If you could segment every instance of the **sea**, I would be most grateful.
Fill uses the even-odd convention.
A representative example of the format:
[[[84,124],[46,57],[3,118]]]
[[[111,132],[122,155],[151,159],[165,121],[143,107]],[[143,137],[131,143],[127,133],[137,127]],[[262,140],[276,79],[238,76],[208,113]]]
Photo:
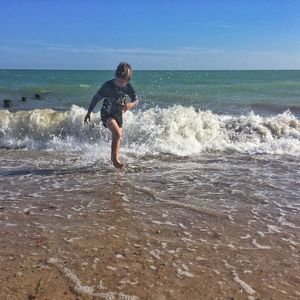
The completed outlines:
[[[215,272],[227,273],[239,291],[251,297],[255,294],[263,296],[274,294],[274,299],[295,299],[300,295],[299,284],[300,199],[300,70],[204,71],[134,71],[132,83],[141,102],[137,108],[124,114],[123,135],[121,149],[121,159],[125,166],[123,170],[114,169],[110,160],[111,134],[102,124],[100,118],[101,101],[91,115],[91,124],[84,124],[83,120],[92,97],[104,82],[114,77],[114,71],[38,70],[0,70],[0,100],[11,99],[10,107],[0,109],[0,226],[18,226],[9,216],[9,210],[21,211],[25,209],[45,215],[46,226],[52,227],[51,211],[41,212],[38,208],[45,203],[53,203],[63,211],[69,201],[75,207],[88,210],[99,209],[102,202],[108,207],[111,193],[118,195],[128,211],[139,216],[141,222],[181,229],[186,232],[193,227],[193,236],[188,239],[219,248],[220,268]],[[221,246],[241,251],[252,248],[263,254],[261,260],[255,254],[244,269],[241,261],[222,256]],[[216,241],[209,240],[210,234],[217,231],[224,237]],[[263,259],[266,252],[275,250],[281,253],[281,257],[272,254]],[[258,269],[260,264],[268,266],[265,272]],[[222,297],[226,298],[230,294],[224,287]],[[280,267],[280,259],[285,261],[284,269]],[[257,283],[257,276],[263,280],[264,284]],[[189,273],[193,275],[193,266],[189,265]],[[272,259],[279,264],[268,264]],[[92,199],[92,194],[97,192],[97,197]]]

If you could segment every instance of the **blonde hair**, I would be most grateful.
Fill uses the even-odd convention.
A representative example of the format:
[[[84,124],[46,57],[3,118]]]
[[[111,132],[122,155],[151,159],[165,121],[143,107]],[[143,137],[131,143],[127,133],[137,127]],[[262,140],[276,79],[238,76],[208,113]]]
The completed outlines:
[[[115,72],[115,76],[118,78],[124,79],[128,81],[132,78],[132,70],[131,65],[125,62],[121,62],[118,66]]]

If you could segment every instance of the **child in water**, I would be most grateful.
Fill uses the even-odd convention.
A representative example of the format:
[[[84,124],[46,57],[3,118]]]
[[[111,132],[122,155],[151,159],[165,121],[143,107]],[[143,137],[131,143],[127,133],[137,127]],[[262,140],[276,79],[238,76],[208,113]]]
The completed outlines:
[[[101,110],[101,120],[104,126],[110,130],[112,134],[111,153],[111,158],[113,165],[117,168],[122,168],[123,166],[119,159],[119,155],[122,133],[122,127],[123,121],[122,114],[128,110],[132,109],[138,105],[139,101],[134,89],[129,82],[132,77],[132,67],[127,63],[122,61],[118,66],[115,72],[115,78],[105,82],[91,100],[87,113],[84,119],[84,123],[87,124],[90,120],[90,115],[97,103],[104,98],[103,104]],[[132,102],[127,103],[126,100],[126,96],[127,94]]]

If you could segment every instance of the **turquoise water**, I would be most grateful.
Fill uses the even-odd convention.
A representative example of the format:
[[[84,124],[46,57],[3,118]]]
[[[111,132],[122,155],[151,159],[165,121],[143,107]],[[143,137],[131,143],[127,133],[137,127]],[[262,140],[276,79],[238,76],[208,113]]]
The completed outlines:
[[[224,114],[244,114],[250,111],[268,116],[289,110],[296,115],[300,115],[300,71],[289,71],[135,71],[132,82],[142,101],[140,108],[161,107],[169,107],[175,105],[192,106],[197,109],[205,110],[209,109],[214,112]],[[86,108],[91,98],[104,81],[111,79],[114,75],[113,71],[60,71],[38,70],[0,70],[0,97],[14,99],[12,109],[18,110],[27,110],[35,108],[53,108],[59,110],[69,110],[72,104]],[[20,100],[21,96],[25,96],[30,100],[37,93],[42,95],[42,101],[28,101],[23,104]]]
[[[171,154],[189,156],[200,155],[205,152],[221,151],[253,154],[266,153],[274,155],[282,154],[296,156],[300,155],[300,71],[135,71],[132,82],[141,100],[139,107],[124,114],[124,136],[123,143],[129,151],[137,154],[152,155]],[[84,125],[83,120],[90,101],[104,81],[111,79],[114,75],[113,71],[51,71],[21,70],[1,70],[0,75],[0,97],[12,99],[12,105],[8,110],[0,109],[0,147],[12,148],[47,149],[78,149],[83,152],[86,146],[99,149],[109,146],[110,134],[101,124],[99,113],[101,103],[96,106],[91,126]],[[35,94],[39,94],[42,99],[35,99]],[[27,101],[21,101],[22,96],[27,97]]]

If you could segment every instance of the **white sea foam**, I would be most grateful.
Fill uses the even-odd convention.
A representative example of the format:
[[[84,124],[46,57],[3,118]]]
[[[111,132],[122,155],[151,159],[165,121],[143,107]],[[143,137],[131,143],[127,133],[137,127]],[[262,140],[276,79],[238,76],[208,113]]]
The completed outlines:
[[[273,225],[267,224],[268,231],[271,233],[280,233],[281,231],[277,226]]]
[[[234,268],[230,265],[229,265],[227,261],[224,261],[224,262],[226,269],[230,271],[233,277],[233,280],[248,294],[252,295],[256,293],[256,291],[248,284],[239,278],[238,274],[237,273]]]
[[[259,244],[256,240],[257,239],[253,239],[252,242],[252,243],[256,248],[264,250],[268,250],[272,248],[269,246]]]
[[[197,111],[192,107],[184,107],[176,105],[168,108],[154,108],[132,112],[127,112],[124,116],[124,133],[123,144],[126,150],[141,155],[148,154],[152,155],[166,153],[188,156],[202,153],[204,151],[233,151],[253,154],[260,153],[277,154],[300,155],[300,121],[294,116],[288,112],[271,117],[264,117],[253,114],[239,116],[223,115],[218,115],[208,111]],[[12,112],[5,110],[0,110],[0,147],[23,147],[33,149],[43,148],[48,149],[79,150],[83,151],[93,147],[94,152],[109,152],[110,132],[101,125],[99,113],[92,114],[92,122],[89,126],[82,123],[86,113],[86,109],[73,105],[69,111],[63,112],[48,109]]]
[[[193,278],[194,276],[193,274],[185,270],[183,270],[180,268],[178,268],[177,271],[177,275],[179,278],[184,277]]]
[[[85,295],[96,298],[100,298],[109,300],[118,299],[137,300],[138,298],[139,297],[124,294],[120,292],[114,292],[100,293],[94,292],[94,288],[90,286],[86,286],[82,284],[80,280],[74,272],[73,272],[68,268],[62,265],[60,261],[58,259],[54,258],[49,258],[46,263],[53,265],[59,269],[63,275],[64,276],[74,285],[74,289],[77,293],[81,295]]]

